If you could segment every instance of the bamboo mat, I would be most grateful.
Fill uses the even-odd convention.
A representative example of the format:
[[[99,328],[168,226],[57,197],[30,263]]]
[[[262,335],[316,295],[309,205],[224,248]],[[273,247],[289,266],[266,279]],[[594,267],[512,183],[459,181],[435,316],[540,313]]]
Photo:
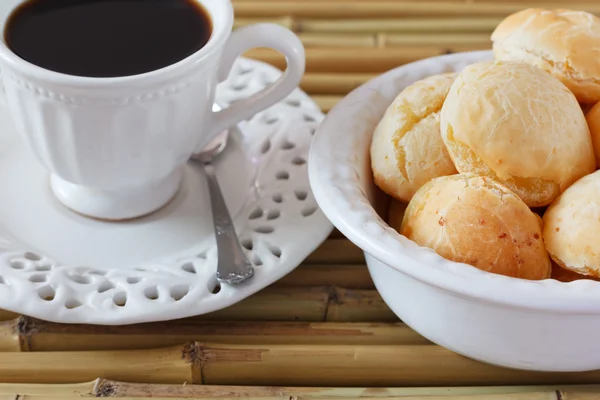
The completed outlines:
[[[509,370],[475,362],[434,345],[402,323],[383,302],[370,279],[362,252],[336,231],[329,239],[291,274],[261,292],[225,310],[187,320],[119,327],[60,325],[0,311],[0,399],[72,399],[84,397],[169,398],[325,399],[390,398],[442,400],[463,399],[503,400],[587,400],[600,398],[600,371],[581,373],[541,373]],[[384,71],[421,58],[458,51],[490,48],[489,36],[495,25],[510,13],[529,6],[552,8],[566,7],[600,13],[598,0],[553,1],[447,0],[234,0],[237,27],[257,22],[274,22],[296,31],[307,48],[307,72],[300,86],[327,112],[348,92]],[[286,61],[267,49],[254,49],[246,55],[283,68]]]

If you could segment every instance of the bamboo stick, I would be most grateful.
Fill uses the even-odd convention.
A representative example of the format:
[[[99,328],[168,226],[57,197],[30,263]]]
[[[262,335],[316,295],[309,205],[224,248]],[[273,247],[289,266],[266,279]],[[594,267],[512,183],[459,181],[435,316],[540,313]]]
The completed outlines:
[[[304,260],[304,264],[335,264],[339,263],[344,264],[364,264],[365,259],[363,251],[347,239],[342,239],[334,240],[330,239],[321,244],[315,251]]]
[[[445,400],[449,400],[461,396],[505,395],[501,399],[518,400],[522,398],[530,400],[526,395],[536,396],[540,393],[560,393],[563,399],[585,400],[585,396],[599,396],[600,387],[595,385],[551,386],[493,386],[471,387],[418,387],[396,388],[341,388],[234,386],[190,385],[175,385],[130,383],[98,379],[91,382],[76,384],[0,384],[0,400],[7,395],[40,397],[45,400],[93,397],[105,398],[138,399],[146,398],[161,399],[183,398],[226,399],[235,399],[244,398],[249,400],[264,399],[273,400],[281,398],[287,400],[291,397],[302,399],[379,399],[392,397],[405,399],[416,398],[426,400],[431,400],[432,396],[441,396]]]
[[[59,383],[84,382],[93,380],[102,375],[110,379],[148,383],[191,383],[199,381],[196,369],[197,360],[195,352],[199,349],[192,345],[154,349],[115,351],[50,352],[1,353],[0,358],[0,382],[9,383]]]
[[[436,346],[304,346],[290,345],[256,346],[205,344],[198,346],[196,353],[203,384],[267,385],[271,384],[295,386],[398,386],[409,385],[413,386],[539,384],[597,383],[600,378],[600,371],[577,373],[546,373],[512,370],[479,363]]]
[[[295,28],[294,22],[293,18],[289,17],[281,17],[277,18],[235,18],[233,26],[233,29],[237,29],[241,27],[255,24],[260,23],[272,23],[280,25],[289,29],[294,30]]]
[[[100,375],[108,379],[144,383],[182,384],[199,383],[214,385],[343,386],[361,387],[431,386],[508,385],[551,384],[555,385],[597,383],[600,378],[600,371],[577,373],[546,373],[512,370],[479,363],[434,345],[402,346],[355,346],[339,345],[331,346],[297,345],[248,345],[188,343],[184,345],[158,349],[112,351],[4,353],[0,355],[0,381],[7,383],[63,383],[89,381]]]
[[[404,399],[408,396],[445,396],[505,394],[517,393],[522,394],[549,391],[559,391],[563,394],[594,394],[600,392],[600,385],[546,386],[494,386],[472,387],[413,387],[369,388],[301,387],[228,386],[198,385],[176,385],[133,383],[97,379],[91,382],[72,384],[0,384],[0,395],[4,396],[16,393],[20,395],[39,396],[60,398],[111,397],[124,399],[131,398],[163,398],[206,398],[221,399],[258,398],[295,397],[317,399],[336,399],[379,398],[400,397]]]
[[[293,21],[292,28],[299,32],[316,32],[349,33],[414,32],[431,32],[441,33],[478,32],[491,33],[503,18],[495,17],[488,17],[466,18],[462,18],[408,18],[386,19],[364,19],[364,18],[341,20],[333,19],[303,19]]]
[[[599,396],[600,392],[595,394],[587,394],[560,392],[552,390],[542,392],[534,392],[503,394],[489,394],[467,395],[461,395],[455,396],[451,395],[429,396],[403,396],[402,399],[409,400],[562,400],[567,398],[573,400],[595,400],[598,398],[588,396]],[[18,399],[31,400],[43,399],[48,400],[62,400],[62,398],[56,397],[47,397],[23,396]],[[269,397],[265,398],[249,397],[243,397],[249,400],[289,400],[289,397]],[[148,397],[128,397],[123,400],[140,400]],[[158,398],[154,396],[152,398],[156,400],[163,400],[166,398]],[[337,400],[350,400],[347,398],[341,397]],[[365,398],[365,400],[373,400],[373,398]],[[301,400],[305,398],[297,397]]]
[[[299,287],[322,286],[333,286],[337,285],[349,289],[373,290],[375,287],[366,265],[362,264],[304,264],[288,275],[284,277],[273,285],[277,287]]]
[[[341,344],[354,345],[362,344],[385,345],[418,345],[431,344],[430,342],[402,323],[321,323],[287,322],[215,322],[192,320],[185,320],[122,326],[65,325],[52,323],[21,316],[15,323],[22,327],[18,335],[14,336],[13,343],[2,343],[1,352],[29,351],[80,351],[103,350],[128,350],[165,347],[191,341],[211,342],[216,341],[225,344],[276,344],[329,345]],[[4,331],[6,325],[0,325],[0,334]],[[26,343],[22,348],[18,347],[20,343]]]
[[[467,33],[469,34],[458,33],[452,34],[446,33],[442,35],[429,33],[419,34],[410,33],[408,34],[389,34],[383,33],[377,35],[377,47],[384,47],[405,46],[410,45],[414,46],[419,45],[433,45],[449,47],[460,45],[477,45],[483,48],[487,47],[491,47],[490,35],[486,33]]]
[[[376,290],[354,290],[340,289],[336,287],[282,287],[272,286],[228,308],[212,313],[199,316],[193,319],[220,321],[295,321],[318,322],[326,321],[331,322],[397,322],[397,318],[385,304]]]
[[[326,73],[312,73],[310,74],[305,74],[300,85],[304,91],[312,95],[317,94],[344,95],[377,76],[374,74],[348,74]],[[345,238],[337,231],[336,231],[339,238]]]
[[[557,392],[557,400],[567,400],[565,399],[574,400],[597,400],[600,396],[600,392],[594,393],[578,393],[576,392],[572,393],[560,391],[561,392]]]
[[[402,400],[562,400],[566,399],[577,400],[592,400],[592,395],[595,400],[600,394],[600,392],[591,394],[583,393],[564,392],[550,389],[551,390],[522,393],[498,394],[485,394],[485,393],[473,395],[474,394],[458,395],[449,395],[445,394],[434,396],[403,396]],[[365,400],[375,400],[375,398],[365,398]],[[350,400],[343,398],[339,398],[336,400]]]
[[[448,396],[444,395],[440,396],[407,396],[402,398],[408,400],[561,400],[565,398],[576,400],[588,400],[597,399],[597,397],[592,397],[588,394],[569,393],[565,393],[554,391],[547,391],[545,392],[535,392],[507,394],[482,394],[474,396],[472,395]],[[0,399],[19,400],[37,400],[41,399],[48,400],[73,400],[78,398],[76,397],[42,396],[33,396],[25,395],[21,396],[14,395],[1,398]],[[289,397],[269,397],[265,398],[249,397],[245,397],[245,399],[252,400],[289,400]],[[150,397],[127,397],[123,400],[142,400]],[[151,397],[156,400],[164,400],[167,398]],[[349,400],[345,398],[339,398],[339,400]],[[210,398],[204,398],[208,400],[215,400]],[[597,396],[599,394],[593,394],[593,396]],[[364,398],[370,400],[373,398]]]
[[[26,345],[25,338],[19,333],[22,327],[23,319],[22,317],[18,317],[12,320],[0,322],[0,352],[17,352],[26,350]]]
[[[470,395],[472,394],[454,396],[454,395],[424,396],[402,396],[403,400],[561,400],[568,394],[553,390],[549,390],[541,392],[514,393],[508,394],[484,394]],[[577,394],[569,393],[567,398],[572,399],[582,400],[584,399]],[[345,398],[339,398],[336,400],[350,400]],[[373,400],[376,398],[365,398],[365,400]]]
[[[326,318],[327,321],[351,321],[358,320],[372,322],[393,322],[398,320],[398,317],[389,309],[380,296],[373,296],[373,291],[350,290],[339,288],[335,288],[334,296],[327,309]]]
[[[9,397],[9,399],[14,400],[74,400],[79,399],[79,397],[58,395],[16,395],[16,397]],[[144,400],[148,399],[159,400],[164,400],[168,398],[152,396],[154,395],[145,394],[145,396],[133,397],[126,397],[121,399],[126,400]],[[247,397],[248,400],[290,400],[289,397]],[[221,398],[220,400],[235,400],[233,399]],[[215,400],[210,398],[206,398],[206,400]],[[4,400],[4,398],[0,396],[0,400]]]
[[[394,68],[403,64],[425,58],[458,51],[467,51],[479,48],[471,46],[456,46],[449,48],[434,46],[404,46],[391,48],[310,48],[306,49],[306,69],[308,73],[317,72],[356,73],[379,73]],[[281,55],[270,49],[256,49],[248,51],[245,55],[271,64],[281,69],[285,69],[285,60]]]
[[[324,321],[328,305],[333,292],[331,288],[324,287],[302,288],[287,288],[269,287],[242,301],[227,308],[212,313],[194,317],[195,319],[225,321],[300,321],[317,322]]]
[[[283,15],[288,15],[296,17],[325,18],[388,18],[412,16],[430,17],[435,16],[470,16],[474,17],[487,16],[505,16],[527,7],[527,5],[519,2],[500,2],[486,3],[472,2],[466,7],[464,2],[460,3],[434,1],[356,1],[356,0],[317,2],[303,0],[285,1],[239,1],[233,1],[236,15],[242,17],[277,17]],[[564,2],[569,8],[596,13],[600,12],[599,4],[579,2],[570,3]],[[556,7],[549,4],[549,7]]]
[[[461,18],[407,18],[385,19],[302,19],[296,20],[290,16],[277,18],[236,18],[233,29],[262,22],[275,23],[300,33],[374,33],[391,32],[432,33],[464,33],[468,32],[491,33],[502,19],[497,17]]]
[[[48,400],[46,396],[55,396],[61,398],[68,398],[75,397],[79,398],[86,397],[94,397],[94,389],[100,380],[97,379],[90,382],[71,384],[22,384],[0,383],[0,395],[19,394],[17,395],[42,396],[47,400]]]
[[[361,34],[347,33],[340,34],[330,33],[299,33],[298,35],[305,47],[351,47],[355,48],[409,46],[421,45],[450,47],[460,45],[468,45],[484,47],[491,47],[491,42],[489,33],[446,33],[442,35],[434,33],[365,33]]]
[[[358,388],[351,387],[339,388],[311,387],[278,387],[242,386],[184,385],[186,386],[142,384],[118,382],[99,379],[92,394],[98,397],[138,397],[147,393],[152,393],[155,397],[176,398],[229,398],[252,397],[281,396],[308,398],[336,399],[341,398],[380,398],[399,397],[404,399],[408,396],[434,396],[445,395],[449,396],[493,394],[530,393],[559,390],[563,393],[596,393],[600,391],[600,386],[594,385],[555,387],[557,386],[498,386],[476,387],[446,387]]]
[[[325,113],[329,112],[343,97],[343,96],[320,95],[313,95],[312,98],[315,103],[319,106],[321,110]]]
[[[299,33],[298,36],[305,47],[375,47],[377,44],[377,37],[373,34],[333,34],[311,33]]]
[[[13,395],[13,397],[9,397],[10,400],[74,400],[79,399],[79,397],[75,397],[59,395]],[[164,400],[169,399],[164,397],[157,397],[149,394],[145,394],[145,396],[133,397],[126,397],[121,399],[126,400],[144,400],[148,399],[159,400]],[[245,397],[246,399],[251,400],[290,400],[289,397],[273,397]],[[231,398],[222,398],[219,400],[238,400]],[[217,399],[211,398],[204,398],[207,400],[215,400]],[[4,400],[6,399],[0,396],[0,400]]]
[[[19,314],[18,314],[8,311],[0,309],[0,321],[6,321],[13,320],[18,317]]]

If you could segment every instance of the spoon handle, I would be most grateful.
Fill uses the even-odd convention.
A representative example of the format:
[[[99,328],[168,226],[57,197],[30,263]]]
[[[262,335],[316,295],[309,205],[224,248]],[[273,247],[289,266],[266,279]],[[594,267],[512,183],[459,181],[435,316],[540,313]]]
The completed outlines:
[[[254,272],[252,265],[247,258],[241,246],[232,220],[225,202],[212,164],[206,163],[204,168],[208,183],[214,228],[216,236],[216,240],[218,253],[217,280],[222,283],[233,284],[238,284],[243,282],[253,276]]]

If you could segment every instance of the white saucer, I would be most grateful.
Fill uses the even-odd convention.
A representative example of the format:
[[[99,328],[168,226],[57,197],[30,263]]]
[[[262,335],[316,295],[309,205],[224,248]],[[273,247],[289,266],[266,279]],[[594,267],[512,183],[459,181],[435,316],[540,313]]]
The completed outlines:
[[[323,115],[307,95],[298,89],[287,99],[240,125],[240,129],[232,131],[231,143],[216,163],[218,178],[242,241],[256,267],[255,277],[239,287],[224,286],[219,288],[215,278],[216,254],[209,200],[202,169],[191,163],[185,167],[182,188],[174,200],[161,210],[144,218],[126,222],[103,222],[76,214],[61,205],[51,194],[48,173],[41,167],[16,131],[6,108],[0,107],[0,302],[0,308],[51,321],[69,323],[124,324],[189,317],[221,309],[241,300],[289,273],[327,237],[333,228],[318,208],[309,187],[306,162],[309,146],[316,127]],[[279,71],[263,63],[240,58],[228,81],[219,86],[216,100],[224,106],[252,94],[279,77]]]

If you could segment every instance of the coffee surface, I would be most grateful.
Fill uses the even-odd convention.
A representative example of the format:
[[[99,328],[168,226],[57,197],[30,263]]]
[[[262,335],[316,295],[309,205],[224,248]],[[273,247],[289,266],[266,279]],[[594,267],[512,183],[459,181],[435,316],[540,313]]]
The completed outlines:
[[[205,46],[211,36],[212,24],[209,16],[200,4],[193,0],[28,0],[15,9],[9,18],[4,31],[5,40],[10,49],[21,58],[40,67],[66,74],[90,77],[115,77],[135,75],[152,71],[168,66],[184,59]]]

